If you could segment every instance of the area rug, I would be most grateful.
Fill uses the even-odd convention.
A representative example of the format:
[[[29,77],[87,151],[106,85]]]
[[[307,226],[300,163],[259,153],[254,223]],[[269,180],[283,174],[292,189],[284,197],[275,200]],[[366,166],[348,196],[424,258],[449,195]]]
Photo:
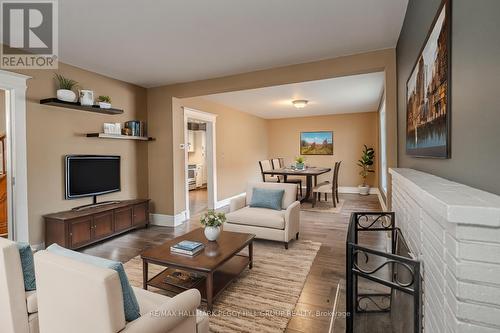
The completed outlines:
[[[293,312],[314,259],[322,243],[305,240],[291,241],[287,251],[281,243],[256,240],[254,244],[254,264],[251,270],[247,268],[214,302],[213,312],[210,318],[210,332],[284,332]],[[124,264],[125,269],[131,284],[137,287],[142,287],[142,262],[139,255]],[[149,276],[152,276],[165,268],[149,264]],[[151,291],[157,291],[153,287]]]
[[[306,211],[315,212],[336,213],[340,213],[344,204],[345,200],[339,199],[340,202],[336,204],[336,205],[335,209],[331,200],[327,201],[317,201],[315,206],[313,209],[312,205],[313,204],[309,202],[305,202],[301,204],[301,210]]]

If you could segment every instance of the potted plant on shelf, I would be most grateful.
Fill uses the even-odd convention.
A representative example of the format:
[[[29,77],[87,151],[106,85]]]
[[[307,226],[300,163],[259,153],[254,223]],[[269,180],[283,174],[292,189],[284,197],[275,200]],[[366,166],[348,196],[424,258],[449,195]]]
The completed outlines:
[[[98,95],[98,103],[100,108],[106,109],[110,109],[111,107],[111,98],[108,96],[104,95],[100,95],[99,97]]]
[[[358,186],[358,190],[360,195],[368,195],[370,187],[366,182],[366,180],[369,174],[374,172],[373,168],[375,153],[373,148],[368,148],[365,144],[363,149],[361,158],[358,162],[358,166],[362,168],[359,174],[360,174],[363,180],[363,184]]]
[[[226,221],[226,215],[222,212],[217,212],[214,210],[207,210],[209,211],[200,217],[200,223],[205,227],[204,232],[206,238],[210,241],[216,241],[220,235],[221,229],[222,224]]]
[[[299,156],[295,158],[295,166],[297,170],[304,170],[305,166],[304,164],[305,160],[306,159],[302,156]]]
[[[61,75],[56,73],[55,78],[58,84],[57,97],[58,100],[69,102],[76,102],[77,95],[76,94],[72,89],[76,87],[78,83],[78,82],[75,81],[71,79],[65,78],[65,77]]]

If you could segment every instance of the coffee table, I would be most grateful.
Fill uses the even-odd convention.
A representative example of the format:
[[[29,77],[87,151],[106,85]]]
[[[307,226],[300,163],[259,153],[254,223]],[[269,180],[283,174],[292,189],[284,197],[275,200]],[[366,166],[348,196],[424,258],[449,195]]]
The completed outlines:
[[[151,286],[176,294],[186,289],[166,283],[165,280],[171,272],[171,267],[199,274],[204,277],[197,284],[192,287],[198,289],[202,296],[202,300],[206,301],[208,310],[212,310],[213,301],[230,283],[242,273],[247,266],[251,269],[253,261],[253,240],[256,236],[252,234],[223,231],[216,242],[210,242],[205,238],[203,229],[199,228],[190,232],[144,251],[141,255],[143,262],[143,288],[146,289]],[[205,244],[205,249],[193,257],[170,252],[170,247],[183,240],[197,241]],[[148,263],[167,267],[163,271],[148,280]],[[238,253],[248,246],[248,256]]]

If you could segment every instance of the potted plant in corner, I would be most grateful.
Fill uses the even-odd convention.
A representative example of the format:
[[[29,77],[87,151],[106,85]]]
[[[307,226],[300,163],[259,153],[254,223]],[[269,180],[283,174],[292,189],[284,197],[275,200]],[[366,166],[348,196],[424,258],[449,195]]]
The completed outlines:
[[[98,103],[100,108],[106,109],[110,109],[111,107],[111,98],[108,96],[104,95],[100,95],[99,97],[98,95]]]
[[[200,217],[200,223],[205,227],[204,232],[206,238],[210,241],[216,241],[220,235],[221,229],[222,224],[226,221],[226,215],[222,212],[217,212],[214,210],[207,210],[209,211]]]
[[[78,82],[74,81],[75,80],[68,79],[61,75],[56,73],[55,78],[58,84],[58,88],[57,93],[56,95],[58,100],[69,102],[76,102],[77,95],[76,94],[72,89],[77,86]]]
[[[306,159],[302,156],[299,156],[295,158],[295,166],[297,170],[304,170],[305,166],[304,164],[305,160]]]
[[[368,148],[365,144],[363,149],[361,158],[358,162],[358,166],[362,168],[359,174],[360,174],[363,180],[363,184],[358,186],[358,190],[360,195],[368,195],[370,187],[366,182],[366,180],[369,174],[374,172],[373,168],[375,153],[373,148]]]

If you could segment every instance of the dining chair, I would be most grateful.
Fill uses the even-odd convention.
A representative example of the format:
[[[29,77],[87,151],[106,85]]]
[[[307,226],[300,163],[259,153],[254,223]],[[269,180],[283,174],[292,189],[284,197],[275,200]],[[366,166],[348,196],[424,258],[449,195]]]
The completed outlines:
[[[328,199],[328,194],[331,193],[332,197],[333,206],[336,207],[336,203],[339,203],[338,190],[338,178],[340,167],[342,160],[335,163],[333,174],[332,177],[332,182],[328,181],[323,182],[317,185],[313,189],[313,200],[312,207],[314,208],[317,202],[317,201],[321,201],[321,194],[324,194],[326,202]]]
[[[269,160],[263,160],[259,161],[259,164],[261,172],[263,182],[280,182],[280,178],[276,175],[272,175],[264,174],[264,171],[270,171],[274,169],[273,166],[272,161],[268,159]]]
[[[299,178],[293,178],[281,176],[278,176],[281,182],[297,184],[298,188],[298,195],[299,193],[302,198],[303,193],[302,190],[302,180]],[[283,158],[274,158],[271,160],[273,165],[273,169],[279,169],[285,167],[284,160]]]

